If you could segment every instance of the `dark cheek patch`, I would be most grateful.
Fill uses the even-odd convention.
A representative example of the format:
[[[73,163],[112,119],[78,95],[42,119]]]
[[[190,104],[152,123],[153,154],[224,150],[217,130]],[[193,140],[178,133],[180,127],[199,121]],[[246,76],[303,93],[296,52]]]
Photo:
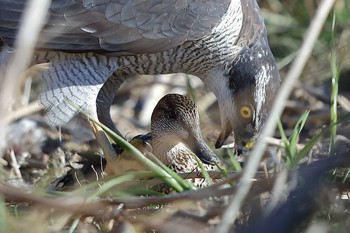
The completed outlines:
[[[248,49],[243,49],[240,54],[235,60],[232,64],[232,66],[229,72],[229,88],[233,90],[236,93],[251,86],[256,85],[256,76],[260,68],[259,60],[253,58],[252,56],[254,56],[252,53],[251,48],[246,48]]]

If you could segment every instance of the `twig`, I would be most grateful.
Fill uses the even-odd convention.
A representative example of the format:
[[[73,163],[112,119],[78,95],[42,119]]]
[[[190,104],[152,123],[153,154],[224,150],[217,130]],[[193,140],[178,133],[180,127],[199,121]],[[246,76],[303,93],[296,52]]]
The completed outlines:
[[[117,198],[93,199],[89,196],[73,195],[67,195],[58,198],[56,197],[39,196],[36,194],[30,194],[26,193],[21,189],[0,184],[0,193],[7,202],[25,202],[45,207],[60,212],[67,212],[72,214],[102,217],[112,217],[120,214],[123,209],[131,209],[140,208],[152,205],[160,205],[183,201],[200,201],[210,197],[221,197],[235,194],[238,187],[232,187],[223,189],[220,187],[213,188],[209,187],[198,190],[172,194],[158,197],[125,197]],[[348,167],[350,163],[348,155],[348,149],[336,154],[308,165],[300,166],[297,172],[302,177],[310,173],[312,174],[315,169],[321,171],[317,176],[337,167]],[[247,200],[257,196],[262,193],[271,191],[277,177],[262,179],[258,182],[254,182],[250,191],[247,196]],[[223,208],[212,208],[208,210],[208,214],[212,216],[219,215],[226,210]],[[340,188],[348,189],[349,181],[346,185],[340,180],[333,183]],[[290,174],[295,174],[295,171],[292,171]],[[120,209],[121,205],[124,208]]]
[[[19,178],[22,182],[22,177],[21,173],[19,169],[20,167],[18,163],[17,162],[16,156],[13,149],[11,149],[10,154],[11,160],[11,164],[18,179]]]
[[[34,101],[32,102],[26,106],[19,109],[6,116],[4,120],[5,122],[10,123],[16,120],[40,111],[43,110],[43,106],[38,102],[40,101]]]
[[[25,70],[31,59],[37,39],[45,18],[50,1],[38,0],[32,0],[28,2],[27,8],[21,22],[23,22],[18,32],[18,35],[15,44],[16,51],[14,55],[9,57],[9,64],[6,68],[4,80],[1,84],[0,97],[0,126],[2,129],[0,133],[4,134],[7,128],[7,124],[2,119],[9,113],[14,100],[13,95],[16,91],[17,85],[21,77],[21,73]],[[0,135],[0,141],[4,136],[5,135]]]
[[[125,206],[125,208],[138,208],[145,207],[151,205],[158,204],[166,204],[178,201],[185,200],[192,200],[190,201],[201,200],[211,197],[221,197],[235,194],[237,190],[237,187],[221,188],[215,187],[217,188],[210,188],[211,186],[193,191],[185,191],[180,193],[170,194],[165,196],[155,197],[144,197],[122,198],[114,198],[110,199],[111,203],[118,204],[123,203]],[[249,195],[256,196],[263,192],[265,192],[271,189],[274,182],[275,178],[269,178],[260,181],[252,190]]]
[[[178,201],[195,200],[202,200],[213,196],[220,197],[234,194],[237,188],[233,187],[222,189],[217,187],[215,188],[209,187],[198,190],[187,191],[179,193],[170,194],[165,196],[153,197],[134,197],[108,198],[96,200],[92,200],[87,196],[81,196],[77,195],[71,196],[66,195],[62,197],[46,197],[33,194],[27,193],[21,189],[6,185],[0,183],[0,192],[7,202],[23,202],[35,204],[62,211],[80,215],[96,215],[96,210],[112,205],[118,205],[123,204],[127,209],[140,208],[155,204],[165,204]],[[251,195],[254,196],[259,195],[261,192],[265,192],[271,189],[274,182],[274,178],[267,179],[264,179],[257,183],[252,190]]]
[[[267,141],[268,144],[280,147],[285,148],[285,146],[281,139],[273,138],[274,137],[269,137],[268,136]],[[301,150],[303,147],[304,149],[304,146],[306,145],[302,144],[297,143],[296,146],[297,150]]]
[[[340,106],[348,112],[350,112],[350,100],[344,96],[343,95],[339,95],[338,98],[338,102]]]
[[[75,171],[74,173],[75,179],[80,187],[84,187],[83,186],[80,181],[78,175],[77,177],[77,173]]]
[[[37,195],[26,193],[21,189],[2,184],[0,184],[0,192],[7,202],[19,202],[30,203],[43,206],[46,208],[51,208],[57,211],[61,211],[79,215],[87,214],[92,215],[96,214],[96,210],[101,209],[107,205],[106,202],[88,202],[88,197],[78,196],[77,195],[69,197],[70,196],[65,196],[58,198],[54,198],[42,197]]]

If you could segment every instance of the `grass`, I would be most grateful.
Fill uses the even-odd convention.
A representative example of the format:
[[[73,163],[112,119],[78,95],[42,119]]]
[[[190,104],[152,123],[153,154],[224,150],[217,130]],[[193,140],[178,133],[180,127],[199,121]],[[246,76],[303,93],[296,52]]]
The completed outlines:
[[[231,163],[232,163],[233,170],[234,170],[238,172],[239,172],[243,169],[242,168],[238,161],[236,160],[235,155],[232,149],[228,149],[227,151],[229,155]]]
[[[342,65],[341,62],[343,59],[339,62],[337,55],[335,37],[335,27],[336,21],[335,10],[333,14],[332,27],[332,33],[331,46],[332,44],[331,52],[331,56],[330,60],[332,76],[332,87],[331,96],[330,121],[332,125],[331,129],[330,146],[329,151],[332,152],[334,151],[334,147],[337,130],[337,127],[335,123],[337,122],[338,110],[337,112],[338,106],[338,101],[337,101],[339,85],[339,81],[340,73]]]
[[[113,140],[121,144],[138,160],[146,165],[151,171],[146,173],[134,172],[93,182],[73,191],[57,192],[46,192],[47,181],[52,179],[54,172],[47,170],[41,176],[42,184],[38,187],[34,180],[28,179],[34,184],[30,190],[16,189],[0,187],[2,198],[0,202],[0,232],[101,232],[109,230],[110,221],[114,221],[114,226],[128,226],[137,232],[148,231],[165,231],[175,225],[185,232],[205,230],[207,226],[213,228],[204,218],[218,214],[218,219],[222,219],[225,208],[214,202],[210,202],[209,208],[204,204],[213,196],[223,197],[225,192],[236,195],[238,189],[234,185],[228,188],[223,185],[214,184],[207,188],[196,190],[182,177],[175,173],[150,154],[150,160],[124,140],[101,125]],[[339,95],[349,94],[349,90],[343,93],[339,83],[349,69],[349,58],[341,49],[340,45],[348,42],[347,38],[350,7],[347,0],[338,0],[335,9],[326,22],[303,72],[301,82],[321,90],[329,80],[331,92],[329,99],[330,104],[317,100],[310,101],[309,95],[300,97],[300,89],[296,89],[289,100],[298,107],[288,107],[282,116],[278,127],[285,149],[285,163],[288,168],[298,169],[300,164],[306,156],[313,162],[314,156],[319,155],[318,151],[327,155],[337,149],[336,139],[340,132],[349,124],[350,118],[338,104]],[[285,3],[275,0],[259,1],[264,6],[272,49],[282,67],[281,72],[283,78],[291,66],[290,61],[295,57],[297,48],[299,49],[307,27],[318,6],[313,0],[290,0]],[[330,228],[330,232],[339,232],[345,229],[349,219],[347,201],[333,197],[328,185],[324,187],[329,193],[328,199],[323,199],[315,193],[315,199],[319,197],[323,204],[331,202],[331,206],[323,205],[320,211],[314,214],[313,222],[308,222],[302,232],[314,223],[326,222]],[[253,210],[260,208],[251,203],[260,198],[259,194],[271,191],[268,180],[261,177],[259,171],[254,178],[252,191],[248,194],[246,202],[242,202]],[[334,182],[332,188],[347,187],[349,168],[339,168],[334,171]],[[164,181],[177,192],[169,195],[150,191],[149,187]],[[205,212],[204,217],[190,215],[195,207],[194,203],[201,199]],[[232,150],[228,150],[229,156],[229,166],[232,170],[241,171],[240,165],[234,158]],[[188,91],[195,100],[202,96],[192,86],[187,78]],[[226,167],[220,169],[224,177],[223,181],[235,178]],[[4,179],[8,182],[14,176],[5,173],[11,165],[1,165]],[[323,120],[317,111],[326,109],[329,120]],[[26,179],[33,174],[26,175],[26,168],[23,164],[20,169]],[[49,153],[49,160],[54,160],[56,154]],[[202,174],[209,182],[211,173]],[[91,222],[84,216],[93,216],[95,221]],[[291,115],[296,118],[295,123],[290,123]],[[304,145],[303,149],[298,149],[297,143]],[[50,166],[55,170],[59,170],[59,166]],[[341,206],[336,211],[334,205]],[[315,118],[319,120],[320,124],[315,122]],[[80,154],[79,150],[71,152]],[[126,112],[124,107],[120,112]],[[271,174],[273,179],[277,174]],[[157,178],[148,180],[151,176]]]
[[[170,169],[166,167],[163,163],[154,156],[151,157],[156,160],[158,165],[153,162],[144,155],[136,148],[131,144],[126,141],[121,137],[107,127],[100,123],[95,121],[95,123],[99,125],[114,142],[122,146],[125,150],[129,151],[133,155],[134,155],[136,159],[148,167],[152,171],[156,174],[166,183],[175,190],[180,192],[180,191],[192,189],[192,187],[184,180],[174,172]]]
[[[293,168],[297,166],[302,158],[304,158],[305,154],[303,153],[299,153],[297,149],[297,145],[299,137],[300,134],[307,120],[309,114],[309,110],[301,116],[296,124],[293,129],[291,136],[288,139],[284,131],[281,121],[278,122],[278,128],[280,132],[281,137],[284,144],[287,156],[286,157],[286,164],[289,168]]]

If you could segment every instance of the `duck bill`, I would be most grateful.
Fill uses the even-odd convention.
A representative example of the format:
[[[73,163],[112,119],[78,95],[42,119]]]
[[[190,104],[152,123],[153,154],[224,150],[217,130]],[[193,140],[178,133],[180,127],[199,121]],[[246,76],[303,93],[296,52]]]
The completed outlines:
[[[222,147],[222,146],[233,130],[233,129],[229,121],[225,121],[224,125],[223,123],[223,128],[215,144],[215,148],[217,149]]]
[[[214,153],[201,137],[198,139],[193,138],[192,142],[189,143],[190,148],[204,164],[212,165],[219,162],[220,161],[216,154]]]

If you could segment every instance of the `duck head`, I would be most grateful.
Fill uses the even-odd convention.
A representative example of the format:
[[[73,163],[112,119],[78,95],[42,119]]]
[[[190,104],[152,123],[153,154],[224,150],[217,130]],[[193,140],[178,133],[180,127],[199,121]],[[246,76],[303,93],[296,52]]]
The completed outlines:
[[[213,164],[219,161],[218,157],[215,154],[208,146],[203,139],[200,129],[199,122],[199,116],[194,103],[188,98],[184,96],[176,94],[168,94],[161,99],[156,106],[152,114],[151,121],[152,146],[154,150],[154,154],[158,156],[166,156],[167,154],[172,148],[180,143],[184,144],[197,155],[200,160],[206,164]],[[160,160],[166,161],[167,157]]]

